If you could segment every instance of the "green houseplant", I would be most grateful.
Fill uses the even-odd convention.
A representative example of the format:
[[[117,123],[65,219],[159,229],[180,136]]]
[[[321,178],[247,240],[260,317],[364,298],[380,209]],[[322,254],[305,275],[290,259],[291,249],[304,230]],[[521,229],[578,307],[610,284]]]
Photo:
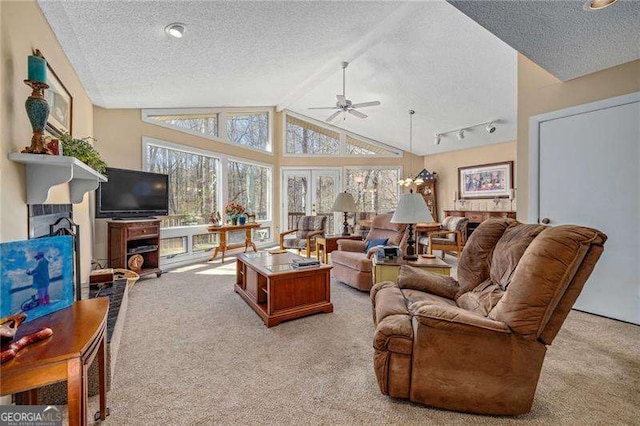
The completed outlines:
[[[62,149],[63,155],[74,157],[103,175],[106,170],[107,166],[106,162],[101,157],[97,150],[91,144],[96,141],[93,137],[77,138],[73,138],[70,134],[65,132],[59,138],[62,144]]]

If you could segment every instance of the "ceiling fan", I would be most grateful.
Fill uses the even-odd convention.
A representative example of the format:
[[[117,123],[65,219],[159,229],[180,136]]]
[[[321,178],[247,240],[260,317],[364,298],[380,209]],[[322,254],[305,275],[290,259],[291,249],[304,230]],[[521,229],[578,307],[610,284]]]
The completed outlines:
[[[348,62],[342,62],[343,76],[343,88],[342,95],[336,95],[337,100],[336,105],[331,107],[312,107],[308,109],[330,109],[337,110],[324,121],[330,122],[343,112],[346,116],[346,112],[362,119],[369,117],[367,115],[357,110],[357,108],[361,108],[380,105],[381,101],[373,101],[353,104],[351,100],[346,99],[345,92],[345,77],[346,69],[349,64]]]

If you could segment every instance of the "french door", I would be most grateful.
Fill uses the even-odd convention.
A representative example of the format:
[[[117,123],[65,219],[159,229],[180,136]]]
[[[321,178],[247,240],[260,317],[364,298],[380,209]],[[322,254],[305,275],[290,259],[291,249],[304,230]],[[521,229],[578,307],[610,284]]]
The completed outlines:
[[[341,169],[287,169],[283,168],[281,192],[282,201],[281,230],[295,229],[297,220],[300,216],[317,215],[327,216],[326,232],[330,234],[337,232],[340,225],[338,214],[331,211],[332,206],[341,187]]]

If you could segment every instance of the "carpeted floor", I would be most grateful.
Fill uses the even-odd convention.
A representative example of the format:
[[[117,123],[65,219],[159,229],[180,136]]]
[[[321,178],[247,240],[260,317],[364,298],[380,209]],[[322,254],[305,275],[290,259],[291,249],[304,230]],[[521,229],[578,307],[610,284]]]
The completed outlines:
[[[109,400],[111,413],[107,424],[364,424],[445,424],[457,423],[504,424],[525,421],[541,424],[637,424],[640,420],[640,327],[573,311],[547,354],[532,413],[516,418],[478,416],[445,411],[391,399],[379,393],[372,366],[372,344],[373,328],[368,294],[359,292],[339,283],[332,283],[332,298],[336,312],[308,317],[267,329],[259,318],[233,290],[235,264],[232,259],[225,264],[199,264],[166,273],[159,279],[141,280],[130,292],[128,313]]]

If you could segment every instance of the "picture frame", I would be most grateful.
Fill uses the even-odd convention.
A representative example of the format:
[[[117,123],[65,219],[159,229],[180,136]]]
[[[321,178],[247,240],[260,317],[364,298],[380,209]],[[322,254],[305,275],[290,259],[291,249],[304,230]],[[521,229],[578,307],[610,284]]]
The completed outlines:
[[[50,107],[50,111],[46,127],[47,132],[50,133],[56,137],[60,137],[65,132],[71,135],[72,131],[73,103],[73,99],[69,92],[52,68],[47,62],[47,82],[49,89],[45,90],[45,97]]]
[[[38,238],[21,241],[0,243],[0,318],[23,312],[27,315],[26,322],[30,321],[69,306],[74,302],[74,274],[73,239],[70,235]]]
[[[509,198],[514,185],[513,172],[514,161],[508,161],[506,162],[492,163],[458,168],[458,183],[459,199],[480,199]]]

